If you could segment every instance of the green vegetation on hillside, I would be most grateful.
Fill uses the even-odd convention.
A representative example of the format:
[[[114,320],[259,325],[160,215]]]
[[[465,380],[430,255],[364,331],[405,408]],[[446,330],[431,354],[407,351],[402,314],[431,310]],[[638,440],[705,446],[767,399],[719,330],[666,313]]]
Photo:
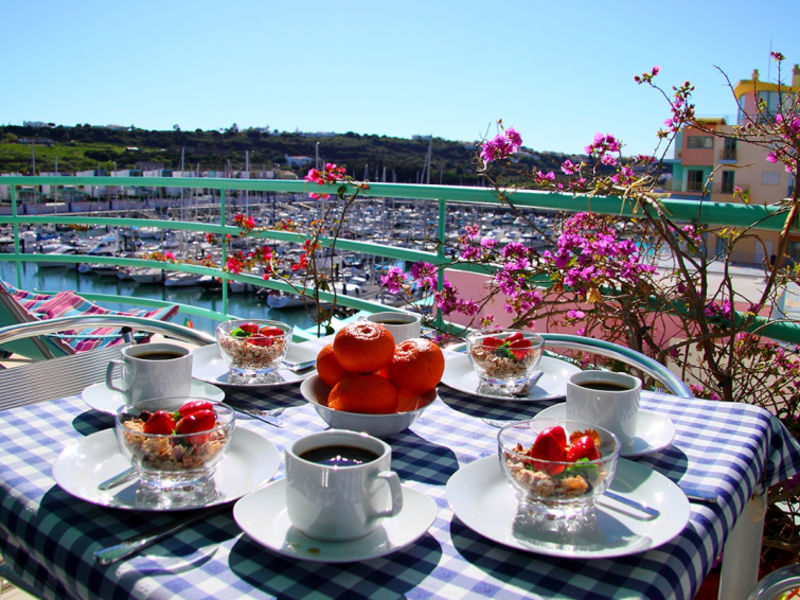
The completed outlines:
[[[154,131],[132,128],[116,128],[81,125],[73,127],[51,125],[42,127],[0,126],[0,173],[16,172],[31,174],[35,159],[36,173],[56,171],[66,173],[94,169],[180,169],[182,150],[184,170],[219,171],[244,170],[248,151],[251,172],[288,168],[286,156],[305,156],[313,158],[318,146],[320,159],[345,165],[354,177],[379,181],[385,176],[387,181],[417,183],[422,175],[429,144],[429,138],[408,139],[350,133],[331,135],[319,135],[268,131],[257,129],[238,130],[235,126],[223,131]],[[473,162],[475,144],[432,138],[429,182],[459,185],[472,185],[478,183]],[[531,152],[524,162],[546,171],[556,169],[565,155]],[[307,166],[292,169],[300,176],[307,170]]]

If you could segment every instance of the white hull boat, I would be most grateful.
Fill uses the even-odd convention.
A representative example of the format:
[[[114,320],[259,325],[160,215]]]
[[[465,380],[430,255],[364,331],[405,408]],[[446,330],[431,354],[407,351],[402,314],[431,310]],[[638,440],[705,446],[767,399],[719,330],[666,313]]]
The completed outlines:
[[[183,272],[173,272],[167,274],[164,279],[164,285],[167,287],[184,287],[199,286],[210,277],[209,276]]]

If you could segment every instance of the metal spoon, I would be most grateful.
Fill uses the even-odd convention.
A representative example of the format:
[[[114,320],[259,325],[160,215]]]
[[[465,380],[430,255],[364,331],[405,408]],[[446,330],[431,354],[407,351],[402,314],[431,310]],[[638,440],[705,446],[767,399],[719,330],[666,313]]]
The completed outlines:
[[[607,490],[605,490],[604,495],[629,507],[636,509],[646,515],[645,520],[651,520],[659,517],[661,513],[656,509],[645,504],[614,492]]]
[[[297,362],[293,362],[285,360],[282,361],[282,366],[287,369],[293,372],[297,372],[304,371],[311,368],[315,366],[316,362],[316,358],[308,360]]]
[[[104,491],[127,482],[135,478],[136,476],[136,472],[132,466],[123,471],[101,482],[98,486],[98,490]]]

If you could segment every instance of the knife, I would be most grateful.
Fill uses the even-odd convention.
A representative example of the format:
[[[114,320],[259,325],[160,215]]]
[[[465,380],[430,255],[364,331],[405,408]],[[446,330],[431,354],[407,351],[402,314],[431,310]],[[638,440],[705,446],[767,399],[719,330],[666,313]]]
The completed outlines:
[[[138,534],[119,543],[95,551],[94,556],[96,562],[103,565],[107,565],[136,554],[158,541],[196,522],[224,509],[230,507],[226,504],[202,509],[187,513],[182,519],[155,529],[146,534]]]

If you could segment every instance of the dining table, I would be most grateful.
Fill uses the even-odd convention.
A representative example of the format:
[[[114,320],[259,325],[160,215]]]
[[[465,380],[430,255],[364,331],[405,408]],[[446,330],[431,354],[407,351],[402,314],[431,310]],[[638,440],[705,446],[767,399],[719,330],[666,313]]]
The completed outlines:
[[[107,565],[94,559],[97,550],[183,519],[183,511],[146,511],[106,506],[78,498],[57,485],[52,468],[65,448],[115,425],[113,416],[89,406],[80,393],[0,410],[0,556],[25,584],[41,598],[119,599],[138,598],[469,598],[473,597],[595,599],[622,598],[691,600],[720,557],[734,561],[738,548],[725,546],[739,520],[758,522],[747,512],[767,488],[800,473],[800,446],[781,422],[766,410],[744,402],[728,403],[643,391],[640,408],[665,418],[674,426],[674,435],[664,447],[626,460],[664,477],[688,497],[688,519],[669,540],[633,551],[569,557],[568,553],[517,547],[478,532],[455,513],[448,495],[448,481],[456,474],[481,460],[496,460],[498,423],[527,419],[564,402],[564,397],[553,396],[533,401],[497,400],[440,384],[437,397],[407,429],[384,438],[392,449],[392,465],[406,488],[435,502],[434,516],[413,539],[391,551],[342,562],[321,562],[310,544],[307,557],[262,544],[242,530],[234,517],[234,500],[133,555]],[[295,384],[225,387],[225,402],[267,410],[284,409],[272,424],[240,414],[236,425],[268,440],[282,456],[270,486],[283,479],[283,450],[293,439],[328,428]],[[278,518],[279,506],[266,503],[260,516],[266,523]],[[469,489],[476,499],[487,492],[479,480]],[[729,590],[728,598],[746,597],[750,590]],[[487,521],[498,518],[491,508],[484,513]]]

